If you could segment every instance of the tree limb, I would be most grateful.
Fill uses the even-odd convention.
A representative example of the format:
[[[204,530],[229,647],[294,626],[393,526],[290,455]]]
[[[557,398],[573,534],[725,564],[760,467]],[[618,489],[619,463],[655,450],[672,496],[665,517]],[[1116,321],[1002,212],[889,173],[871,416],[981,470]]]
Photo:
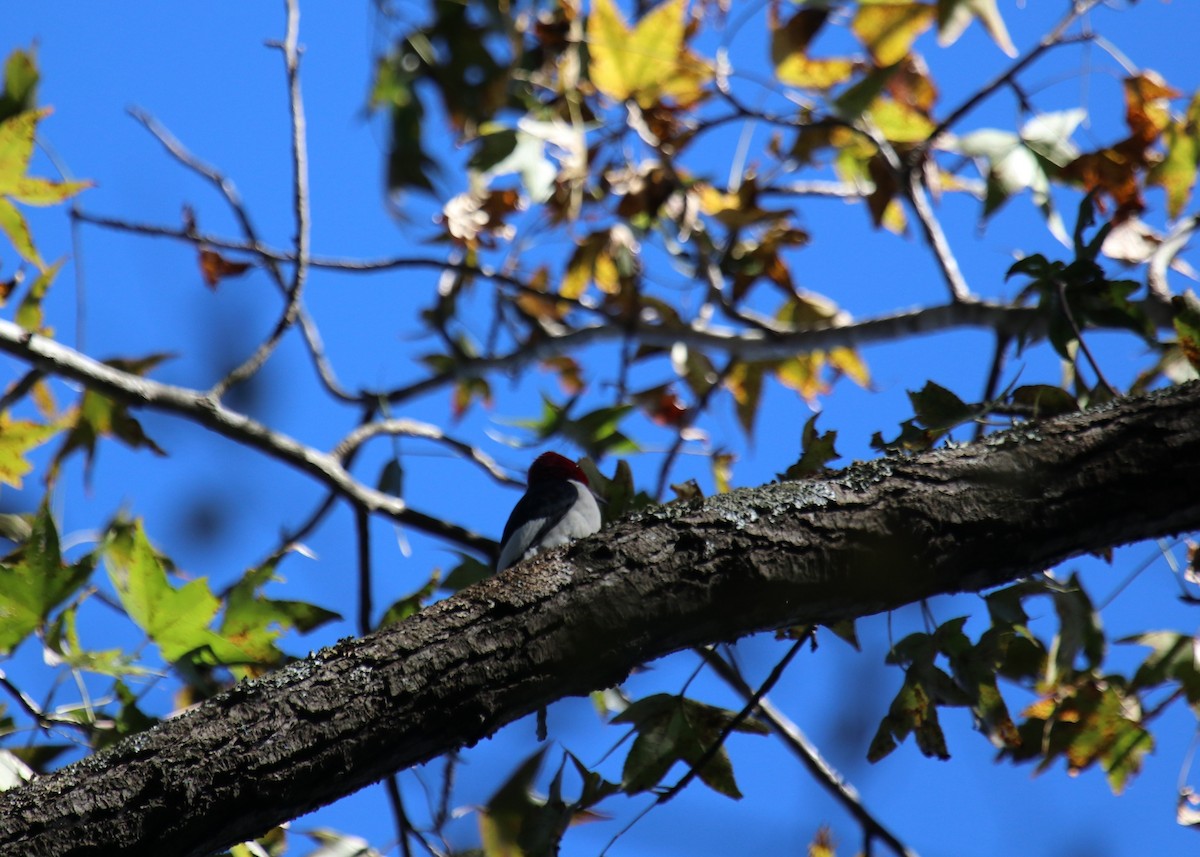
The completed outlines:
[[[403,500],[362,484],[349,473],[337,457],[308,446],[245,415],[227,408],[211,396],[191,389],[162,383],[104,364],[41,335],[32,334],[12,322],[0,319],[0,349],[46,372],[77,381],[89,388],[128,404],[183,416],[195,423],[264,453],[314,477],[337,491],[350,502],[436,536],[459,543],[489,555],[495,550],[495,542],[481,535],[414,509]]]
[[[1029,424],[966,446],[857,464],[829,479],[775,484],[652,509],[569,547],[542,554],[366,638],[347,640],[256,681],[248,682],[95,756],[0,795],[0,855],[112,853],[201,855],[247,838],[388,775],[484,737],[553,700],[616,684],[637,664],[683,649],[774,628],[876,613],[942,593],[983,590],[1040,571],[1074,555],[1200,526],[1200,382],[1043,423]]]

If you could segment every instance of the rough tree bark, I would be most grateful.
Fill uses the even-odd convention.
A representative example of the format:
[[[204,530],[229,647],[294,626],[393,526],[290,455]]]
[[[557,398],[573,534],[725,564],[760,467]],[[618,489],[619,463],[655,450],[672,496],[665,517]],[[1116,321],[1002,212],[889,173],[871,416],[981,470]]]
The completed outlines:
[[[1021,427],[968,446],[858,464],[827,479],[773,485],[655,509],[463,591],[400,624],[363,639],[348,640],[257,681],[244,683],[193,710],[101,753],[0,796],[0,855],[204,855],[364,786],[388,773],[480,739],[551,700],[615,684],[639,663],[685,648],[793,624],[875,613],[940,593],[977,590],[1036,573],[1074,554],[1200,527],[1200,389],[1197,383],[1065,418]]]

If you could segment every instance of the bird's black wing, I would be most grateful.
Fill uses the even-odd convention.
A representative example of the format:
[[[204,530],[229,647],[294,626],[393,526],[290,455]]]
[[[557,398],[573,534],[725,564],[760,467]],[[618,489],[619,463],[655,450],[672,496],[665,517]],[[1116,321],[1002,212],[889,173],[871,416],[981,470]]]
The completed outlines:
[[[502,536],[501,545],[506,544],[513,533],[518,527],[536,514],[543,517],[543,524],[528,544],[535,544],[541,541],[548,531],[556,525],[579,498],[578,490],[574,484],[567,480],[553,480],[538,484],[536,491],[527,491],[518,502],[510,515]]]

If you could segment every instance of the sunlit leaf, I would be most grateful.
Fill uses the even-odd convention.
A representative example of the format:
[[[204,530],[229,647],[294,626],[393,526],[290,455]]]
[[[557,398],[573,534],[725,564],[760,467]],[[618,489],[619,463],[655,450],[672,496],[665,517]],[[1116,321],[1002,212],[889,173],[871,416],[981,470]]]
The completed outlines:
[[[0,122],[0,230],[6,234],[19,254],[40,268],[45,267],[34,245],[27,223],[13,202],[42,206],[61,203],[91,186],[91,182],[60,182],[28,175],[37,126],[51,111],[46,108],[16,114]]]
[[[908,55],[916,38],[931,26],[936,16],[936,9],[931,5],[920,3],[889,3],[885,4],[863,4],[858,7],[850,28],[866,47],[877,65],[888,66],[900,61]]]
[[[52,610],[76,592],[89,579],[95,563],[90,555],[73,564],[65,563],[61,555],[58,533],[47,504],[43,504],[32,522],[30,533],[18,548],[0,562],[0,653],[8,654],[30,633],[46,622]]]
[[[120,678],[125,676],[151,674],[151,670],[138,665],[131,654],[119,648],[102,650],[89,650],[80,641],[76,624],[77,608],[73,605],[58,616],[47,631],[45,639],[45,657],[48,663],[62,663],[74,669]]]
[[[686,49],[686,0],[666,0],[652,9],[631,29],[613,0],[594,0],[587,24],[590,79],[600,92],[618,102],[633,98],[645,109],[667,96],[684,105],[694,102],[703,95],[703,86],[712,73]]]
[[[33,110],[36,106],[36,93],[40,75],[36,66],[33,50],[14,49],[4,64],[3,91],[0,95],[0,122],[20,113]]]
[[[14,320],[27,331],[35,333],[47,333],[43,327],[43,318],[42,302],[63,264],[66,259],[60,259],[52,264],[42,269],[33,281],[18,307]]]
[[[1177,218],[1186,206],[1196,181],[1197,167],[1200,162],[1200,91],[1196,92],[1190,103],[1185,116],[1180,122],[1172,122],[1164,131],[1165,156],[1161,162],[1153,166],[1147,176],[1146,184],[1161,186],[1166,191],[1168,201],[1167,210],[1170,217]]]
[[[714,453],[711,457],[711,467],[715,488],[718,493],[728,493],[732,487],[732,466],[737,457],[732,453],[724,452],[722,453]]]
[[[996,0],[937,0],[937,6],[939,33],[939,44],[946,46],[953,44],[961,35],[973,20],[977,18],[1000,49],[1008,56],[1015,57],[1017,52],[997,7]]]
[[[220,604],[203,578],[193,580],[176,589],[168,581],[163,559],[151,545],[140,522],[115,525],[106,536],[102,551],[110,579],[129,618],[158,646],[165,661],[174,662],[187,658],[206,663],[238,664],[245,659],[243,653],[209,628],[218,611]]]
[[[46,442],[65,428],[62,422],[43,424],[22,420],[12,420],[6,412],[0,414],[0,482],[16,488],[22,488],[22,478],[32,470],[33,465],[27,460],[26,455],[29,451]]]
[[[763,378],[766,367],[764,363],[746,362],[739,362],[726,375],[723,383],[733,396],[739,423],[748,436],[752,434],[755,421],[757,417],[763,386]]]
[[[855,68],[854,60],[845,58],[817,58],[810,55],[809,49],[812,41],[825,24],[830,11],[822,8],[803,8],[782,24],[778,21],[774,4],[770,7],[771,53],[776,75],[780,82],[797,88],[823,90],[829,89],[848,80]]]
[[[166,456],[165,451],[145,433],[137,419],[130,414],[127,406],[88,388],[84,393],[80,406],[66,418],[69,430],[63,444],[56,453],[50,466],[49,479],[54,480],[62,463],[75,449],[83,450],[85,457],[85,478],[89,479],[96,454],[98,441],[104,437],[112,437],[135,449],[147,448],[159,456]],[[141,376],[170,355],[157,354],[135,360],[111,360],[107,364],[123,371]]]
[[[266,564],[246,571],[242,578],[224,594],[225,607],[218,633],[238,650],[240,659],[257,667],[269,667],[283,663],[284,656],[275,642],[286,632],[292,629],[305,633],[341,618],[339,614],[305,602],[272,599],[263,595],[262,590],[274,577],[274,565]]]

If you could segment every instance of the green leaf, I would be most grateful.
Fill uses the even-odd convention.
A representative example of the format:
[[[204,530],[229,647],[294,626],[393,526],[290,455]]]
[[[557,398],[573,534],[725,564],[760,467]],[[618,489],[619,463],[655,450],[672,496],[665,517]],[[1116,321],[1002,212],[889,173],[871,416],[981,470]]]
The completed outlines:
[[[90,186],[90,182],[59,182],[28,175],[37,125],[51,110],[45,108],[40,110],[30,110],[11,116],[0,123],[0,228],[9,238],[17,252],[41,269],[45,267],[35,247],[27,223],[12,201],[33,205],[48,205],[61,203]]]
[[[533,795],[533,785],[546,751],[544,747],[523,761],[480,811],[479,822],[483,852],[486,857],[523,857],[527,855],[554,853],[545,847],[554,843],[544,841],[544,834],[540,823],[547,803]],[[530,845],[541,846],[534,850]]]
[[[80,642],[76,625],[77,606],[73,605],[61,612],[47,630],[45,640],[45,658],[48,663],[58,661],[74,669],[120,678],[125,676],[150,674],[152,670],[136,665],[134,658],[121,649],[88,650]]]
[[[15,49],[6,60],[4,68],[3,92],[0,96],[0,123],[19,113],[31,111],[36,107],[36,93],[39,76],[33,51]]]
[[[225,664],[237,664],[246,660],[243,652],[208,628],[221,606],[203,578],[195,579],[176,590],[168,581],[163,560],[150,544],[140,521],[129,524],[114,524],[107,533],[101,549],[110,578],[120,601],[130,618],[159,648],[164,660]]]
[[[1076,660],[1082,656],[1085,670],[1094,670],[1099,667],[1105,654],[1106,640],[1098,614],[1077,575],[1073,573],[1065,585],[1051,594],[1059,618],[1060,628],[1051,646],[1051,659],[1055,672],[1046,679],[1052,686],[1064,676],[1076,673]]]
[[[85,479],[89,481],[99,439],[103,437],[112,437],[122,441],[131,448],[147,448],[159,456],[167,455],[143,430],[140,423],[130,414],[127,406],[90,389],[84,392],[81,404],[74,414],[74,423],[52,461],[48,475],[50,482],[56,478],[61,464],[70,453],[77,449],[83,450],[85,455]],[[142,375],[168,356],[163,354],[156,354],[136,360],[106,360],[107,365],[132,374]]]
[[[1194,636],[1172,631],[1155,631],[1124,638],[1118,642],[1146,646],[1152,649],[1151,653],[1135,673],[1131,682],[1131,689],[1141,691],[1152,689],[1171,681],[1178,683],[1194,712],[1200,717],[1200,641]]]
[[[626,759],[622,777],[622,788],[629,793],[645,791],[656,786],[676,762],[683,762],[693,768],[716,745],[723,732],[738,714],[679,696],[657,694],[633,703],[613,719],[613,723],[630,723],[638,733]],[[717,792],[736,799],[742,797],[734,778],[732,765],[726,749],[722,745],[697,772],[699,779]],[[767,726],[746,717],[734,727],[734,731],[756,734],[768,734]]]
[[[341,618],[339,614],[305,602],[271,599],[263,596],[261,589],[274,578],[274,564],[268,564],[247,570],[242,578],[230,588],[225,597],[225,610],[218,633],[240,653],[239,659],[257,666],[275,666],[283,662],[284,656],[275,644],[276,640],[291,629],[306,633],[327,623]]]
[[[456,592],[488,577],[493,573],[494,568],[468,555],[459,553],[461,562],[448,573],[441,584],[441,588],[450,592]]]
[[[1200,300],[1191,289],[1181,295],[1172,296],[1171,302],[1173,313],[1173,322],[1180,350],[1192,368],[1200,370]]]
[[[393,457],[385,465],[380,474],[376,487],[381,491],[396,497],[403,497],[403,481],[404,473],[403,468],[398,459]]]
[[[926,428],[937,431],[945,431],[974,418],[978,415],[978,409],[967,405],[952,392],[930,380],[920,391],[908,393],[917,418]]]
[[[80,589],[89,578],[94,568],[94,559],[88,556],[73,564],[65,564],[61,555],[57,531],[47,503],[43,503],[33,521],[30,534],[24,543],[0,562],[0,653],[9,654],[31,632],[45,624],[51,611]]]
[[[840,457],[834,447],[837,436],[837,431],[830,431],[823,434],[818,433],[815,425],[819,414],[813,414],[806,422],[801,435],[802,454],[799,460],[787,468],[780,478],[794,480],[825,472],[829,462]]]
[[[1071,394],[1059,387],[1048,385],[1027,385],[1014,389],[1010,396],[1010,401],[1014,404],[1021,405],[1033,409],[1033,419],[1042,419],[1080,411],[1078,402]]]
[[[385,611],[379,622],[377,629],[396,624],[420,611],[434,596],[442,584],[440,573],[435,570],[428,580],[416,591],[393,602]]]
[[[902,741],[910,734],[915,734],[918,747],[924,755],[948,760],[949,755],[944,736],[938,718],[936,705],[925,686],[910,673],[906,675],[903,685],[891,704],[889,712],[883,719],[868,748],[867,759],[874,764],[889,754],[896,748],[898,740]]]
[[[16,323],[29,332],[38,333],[43,332],[43,319],[42,302],[50,286],[56,277],[64,262],[64,258],[43,269],[31,284],[16,312],[15,319]]]

